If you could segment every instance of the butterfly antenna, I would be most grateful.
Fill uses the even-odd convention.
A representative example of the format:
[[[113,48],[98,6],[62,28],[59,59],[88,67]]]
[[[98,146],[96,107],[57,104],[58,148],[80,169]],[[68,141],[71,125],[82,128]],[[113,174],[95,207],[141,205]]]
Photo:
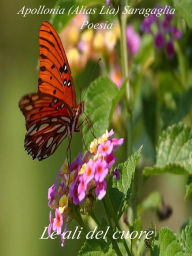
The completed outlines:
[[[68,167],[70,167],[71,163],[71,151],[70,144],[71,146],[72,137],[71,136],[67,139],[69,140],[68,145],[66,151],[67,159]]]

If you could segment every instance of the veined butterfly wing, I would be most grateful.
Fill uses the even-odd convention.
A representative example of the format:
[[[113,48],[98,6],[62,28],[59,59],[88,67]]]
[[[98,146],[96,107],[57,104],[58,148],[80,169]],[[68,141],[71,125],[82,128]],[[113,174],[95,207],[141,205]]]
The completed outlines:
[[[66,55],[61,41],[57,33],[53,27],[49,22],[46,21],[41,24],[39,35],[39,43],[40,65],[40,69],[38,82],[39,86],[39,91],[53,96],[58,98],[64,101],[71,107],[77,107],[75,89],[70,69]]]
[[[24,96],[21,100],[19,106],[26,118],[26,126],[27,132],[25,138],[25,148],[27,152],[31,155],[33,159],[37,158],[41,160],[46,158],[53,154],[62,141],[68,136],[71,136],[70,131],[70,123],[72,122],[73,114],[71,110],[67,104],[60,100],[49,95],[42,94],[38,93],[35,93]]]

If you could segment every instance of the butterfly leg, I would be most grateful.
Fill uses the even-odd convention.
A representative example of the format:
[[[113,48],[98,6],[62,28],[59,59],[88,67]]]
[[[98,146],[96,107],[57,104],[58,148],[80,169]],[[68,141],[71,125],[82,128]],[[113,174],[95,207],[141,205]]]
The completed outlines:
[[[88,115],[85,114],[85,111],[84,113],[86,120],[87,123],[89,128],[90,128],[90,130],[94,138],[96,138],[94,131],[93,125]]]
[[[70,145],[71,147],[72,136],[69,136],[68,141],[69,139],[68,144],[67,149],[66,149],[67,161],[69,168],[71,164],[71,149]]]
[[[82,126],[85,121],[86,121],[86,122],[88,126],[88,128],[92,128],[90,130],[92,135],[93,135],[94,138],[96,138],[95,134],[94,133],[94,129],[92,123],[90,119],[86,114],[82,121],[75,130],[77,132],[81,131],[80,130],[81,125]]]

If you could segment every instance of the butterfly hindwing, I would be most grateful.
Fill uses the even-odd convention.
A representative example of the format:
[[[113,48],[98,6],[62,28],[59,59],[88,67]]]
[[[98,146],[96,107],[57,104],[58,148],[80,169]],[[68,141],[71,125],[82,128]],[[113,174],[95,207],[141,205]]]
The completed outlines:
[[[39,42],[40,64],[40,69],[38,82],[39,86],[39,91],[56,97],[64,101],[71,107],[77,107],[75,91],[70,69],[65,52],[60,39],[57,33],[53,27],[50,23],[45,21],[41,24],[39,35]]]
[[[69,107],[62,101],[55,98],[51,96],[37,93],[33,93],[25,96],[22,98],[19,104],[21,110],[25,116],[26,120],[26,124],[27,132],[25,138],[25,148],[30,155],[34,158],[38,158],[40,160],[44,159],[53,154],[56,149],[60,144],[67,136],[71,136],[70,131],[70,126],[71,122],[72,114]]]

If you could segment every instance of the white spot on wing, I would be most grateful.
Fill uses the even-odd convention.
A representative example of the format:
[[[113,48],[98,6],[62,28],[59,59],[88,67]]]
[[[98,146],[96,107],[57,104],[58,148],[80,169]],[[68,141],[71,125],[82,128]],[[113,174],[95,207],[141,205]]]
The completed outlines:
[[[43,144],[44,142],[43,138],[42,140],[39,144],[39,146]]]
[[[61,119],[65,121],[70,123],[70,118],[66,117],[63,117],[62,115]]]
[[[57,144],[59,145],[65,138],[66,138],[67,134],[66,132],[60,139]]]
[[[53,141],[53,137],[50,137],[47,143],[46,148],[48,148],[51,144]]]
[[[51,149],[51,155],[55,149],[55,148],[57,144],[56,143],[54,144],[53,145]]]
[[[33,125],[28,129],[27,134],[28,134],[35,128],[36,124]]]
[[[38,131],[40,131],[48,127],[50,125],[47,123],[42,124],[39,128]]]
[[[65,128],[65,126],[63,126],[56,132],[59,133],[64,132]]]
[[[41,149],[40,149],[36,157],[38,158],[39,157],[41,153]]]
[[[40,120],[43,121],[44,121],[48,119],[48,117],[45,117]]]
[[[38,141],[39,143],[42,138],[42,136],[41,136],[37,138],[36,143],[37,145],[38,143]]]
[[[58,125],[55,125],[51,128],[44,132],[47,133],[48,133],[55,130],[56,129],[62,125],[60,124],[56,124]]]

